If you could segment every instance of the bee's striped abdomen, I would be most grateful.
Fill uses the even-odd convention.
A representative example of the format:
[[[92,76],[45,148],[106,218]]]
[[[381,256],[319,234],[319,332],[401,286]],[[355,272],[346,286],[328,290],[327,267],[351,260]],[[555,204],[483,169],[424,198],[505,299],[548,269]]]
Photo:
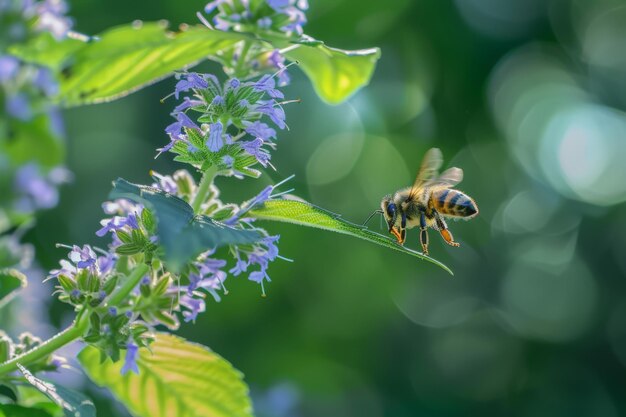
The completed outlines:
[[[474,201],[467,195],[457,190],[451,189],[444,189],[439,191],[435,191],[432,196],[433,204],[436,210],[440,213],[446,216],[457,217],[473,217],[478,213],[478,209]]]

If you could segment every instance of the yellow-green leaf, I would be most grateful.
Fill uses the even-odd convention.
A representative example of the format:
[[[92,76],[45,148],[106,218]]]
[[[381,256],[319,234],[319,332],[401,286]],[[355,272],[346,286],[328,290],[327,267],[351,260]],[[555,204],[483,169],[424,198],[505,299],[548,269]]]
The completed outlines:
[[[250,210],[247,216],[259,219],[284,222],[327,230],[352,236],[426,260],[442,268],[451,274],[451,270],[442,263],[428,256],[400,245],[391,239],[369,230],[364,226],[355,224],[342,219],[336,214],[303,201],[291,200],[269,200],[263,205]]]
[[[122,361],[113,364],[110,359],[100,364],[100,352],[94,347],[86,347],[79,355],[79,359],[89,377],[98,385],[108,388],[134,415],[142,417],[252,417],[252,408],[247,386],[242,379],[242,374],[233,368],[231,364],[206,347],[169,334],[159,333],[149,350],[144,348],[140,350],[138,361],[139,375],[129,373],[121,375]]]
[[[368,84],[381,53],[378,48],[350,51],[332,48],[324,45],[311,46],[307,45],[302,45],[284,54],[288,59],[299,62],[300,66],[311,81],[317,94],[324,100],[330,104],[338,104],[346,100],[359,89]]]

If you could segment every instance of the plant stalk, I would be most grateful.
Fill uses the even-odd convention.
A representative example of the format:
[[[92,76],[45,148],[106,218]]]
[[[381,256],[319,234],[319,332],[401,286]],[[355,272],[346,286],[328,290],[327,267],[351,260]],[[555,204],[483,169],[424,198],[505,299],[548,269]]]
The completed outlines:
[[[196,194],[193,200],[191,205],[193,210],[195,214],[198,214],[202,204],[205,202],[207,197],[210,190],[210,187],[217,172],[217,167],[213,165],[204,172]]]
[[[10,373],[18,369],[17,364],[27,366],[50,355],[62,347],[81,337],[87,330],[89,326],[89,314],[87,310],[81,310],[74,322],[74,323],[60,333],[54,336],[40,345],[5,362],[0,365],[0,376]]]
[[[130,293],[139,283],[144,276],[149,270],[149,266],[145,264],[138,264],[127,277],[125,281],[122,286],[112,293],[107,303],[108,306],[116,306],[124,300]]]

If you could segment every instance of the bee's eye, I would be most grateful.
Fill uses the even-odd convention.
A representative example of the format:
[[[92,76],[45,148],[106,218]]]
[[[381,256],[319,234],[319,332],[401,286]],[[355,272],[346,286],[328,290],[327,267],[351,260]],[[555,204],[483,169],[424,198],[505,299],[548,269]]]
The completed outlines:
[[[390,203],[387,207],[386,211],[387,211],[388,216],[393,217],[396,211],[396,206],[394,203]]]

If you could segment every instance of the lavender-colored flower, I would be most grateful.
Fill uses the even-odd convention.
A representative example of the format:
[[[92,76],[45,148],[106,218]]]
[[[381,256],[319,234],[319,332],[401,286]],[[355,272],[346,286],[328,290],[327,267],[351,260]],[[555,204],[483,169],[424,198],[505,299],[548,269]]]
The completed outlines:
[[[94,266],[96,262],[97,258],[95,253],[89,245],[83,245],[82,249],[78,245],[74,245],[72,250],[69,255],[69,259],[75,263],[78,268],[86,268]]]
[[[71,28],[73,23],[71,19],[65,16],[67,12],[68,8],[66,4],[63,0],[44,0],[35,4],[35,11],[39,17],[36,24],[39,30],[49,31],[55,38],[60,39],[64,38]]]
[[[279,98],[281,99],[285,97],[282,92],[276,89],[276,85],[274,77],[266,74],[258,81],[254,85],[254,89],[260,92],[262,91],[267,93],[270,97],[275,98]]]
[[[213,12],[218,6],[226,1],[227,0],[216,0],[209,2],[204,9],[205,13],[209,14]]]
[[[286,127],[285,120],[285,114],[283,109],[273,101],[267,101],[263,102],[259,102],[260,104],[256,107],[256,111],[263,113],[269,116],[273,123],[275,123],[280,129],[284,129]]]
[[[78,271],[78,269],[72,264],[66,260],[64,260],[64,259],[60,261],[61,268],[59,269],[55,269],[50,271],[49,277],[56,277],[60,275],[64,275],[69,277],[73,277]]]
[[[266,141],[276,138],[276,131],[268,126],[268,125],[257,120],[258,121],[250,122],[247,121],[243,124],[246,125],[245,131],[250,134],[256,138],[260,138]]]
[[[224,98],[222,96],[218,95],[216,95],[211,102],[211,106],[224,106],[225,104]]]
[[[16,173],[14,184],[15,189],[22,195],[17,204],[17,209],[25,212],[29,212],[38,209],[46,209],[56,206],[59,198],[57,190],[53,183],[40,173],[39,167],[34,162],[21,166]]]
[[[173,139],[178,138],[180,139],[183,134],[183,128],[192,128],[198,130],[200,129],[184,112],[180,112],[175,114],[177,121],[167,126],[165,130]]]
[[[290,80],[289,74],[288,74],[286,69],[287,67],[284,63],[285,59],[278,49],[274,49],[267,60],[279,71],[275,74],[278,79],[278,86],[285,86],[289,84]]]
[[[232,168],[235,161],[235,160],[232,156],[228,155],[224,155],[226,156],[222,157],[222,163],[228,168]]]
[[[290,0],[266,0],[268,5],[277,12],[282,12],[284,8],[288,7],[290,4]]]
[[[16,75],[19,69],[19,62],[17,58],[7,55],[0,55],[0,82],[5,82],[13,79]]]
[[[151,175],[158,180],[158,183],[153,184],[152,186],[166,192],[170,194],[176,194],[178,191],[178,187],[174,179],[170,176],[160,174],[153,171],[152,170]]]
[[[263,139],[257,138],[253,140],[248,142],[241,142],[240,145],[244,151],[251,155],[255,157],[262,166],[267,167],[268,164],[271,157],[270,153],[266,150],[261,147],[264,143]]]
[[[185,92],[194,89],[203,89],[208,87],[208,82],[200,74],[196,73],[186,73],[183,78],[178,81],[175,87],[175,92],[174,94],[177,100],[181,92]]]
[[[174,113],[178,113],[183,111],[191,107],[193,107],[204,104],[205,103],[199,100],[193,100],[188,97],[184,97],[183,102],[174,108],[173,114]]]
[[[98,237],[102,237],[106,235],[106,234],[110,232],[114,232],[123,228],[126,224],[126,218],[124,217],[116,216],[109,219],[105,219],[101,220],[102,228],[95,232]]]
[[[222,123],[218,121],[218,122],[209,125],[209,136],[206,141],[206,145],[210,151],[215,152],[219,151],[224,145],[224,142],[222,137],[223,127]]]
[[[180,305],[188,310],[183,311],[183,316],[185,322],[195,321],[198,314],[203,312],[206,310],[206,306],[204,300],[198,298],[194,298],[188,295],[182,295],[180,298]]]
[[[268,29],[271,27],[272,23],[272,19],[269,17],[265,16],[257,20],[257,24],[259,28],[264,29]]]
[[[229,82],[230,87],[233,89],[235,89],[239,87],[241,83],[237,78],[232,78]]]
[[[129,342],[126,346],[126,352],[125,361],[123,366],[121,370],[121,374],[124,375],[131,371],[135,373],[135,374],[139,374],[139,369],[137,364],[138,354],[139,347],[133,342]]]
[[[19,93],[16,94],[8,97],[5,105],[7,113],[11,116],[18,119],[25,121],[32,119],[32,111],[28,97],[25,94]]]

